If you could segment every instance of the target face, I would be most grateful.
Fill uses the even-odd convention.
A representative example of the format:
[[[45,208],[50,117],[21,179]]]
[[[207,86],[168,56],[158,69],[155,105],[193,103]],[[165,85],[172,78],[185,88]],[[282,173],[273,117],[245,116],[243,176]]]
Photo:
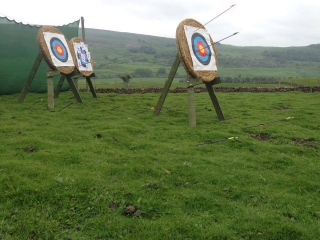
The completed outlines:
[[[68,58],[68,54],[67,50],[65,46],[61,41],[61,40],[55,37],[52,37],[50,41],[50,45],[53,55],[62,62],[67,62]]]
[[[75,66],[66,40],[63,34],[48,32],[43,32],[43,36],[49,52],[51,59],[52,62],[55,67],[60,67]]]
[[[198,28],[186,25],[185,24],[184,28],[187,41],[193,65],[193,69],[196,71],[216,71],[217,69],[216,63],[212,46],[208,43],[210,43],[210,37],[206,30],[202,28]]]
[[[80,71],[92,71],[91,57],[91,53],[89,52],[88,47],[83,43],[85,42],[73,42],[74,50],[78,65],[77,67],[79,70]]]
[[[209,45],[206,40],[202,35],[198,33],[194,33],[191,38],[192,48],[194,54],[198,60],[198,61],[204,65],[208,65],[210,63],[211,57],[211,51],[209,47]]]

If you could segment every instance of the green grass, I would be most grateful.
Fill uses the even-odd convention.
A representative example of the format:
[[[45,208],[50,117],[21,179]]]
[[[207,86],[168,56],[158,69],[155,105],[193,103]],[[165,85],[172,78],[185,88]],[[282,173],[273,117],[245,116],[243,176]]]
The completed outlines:
[[[292,84],[297,84],[307,86],[320,86],[320,80],[317,78],[291,78],[289,79],[284,79],[280,81],[276,81],[276,83],[241,83],[237,82],[231,83],[222,83],[216,86],[221,87],[290,87],[295,86]],[[158,87],[163,88],[165,83],[166,77],[161,77],[163,78],[157,77],[159,78],[134,78],[130,81],[129,86],[131,88],[137,88]],[[127,85],[122,82],[124,81],[119,78],[107,79],[97,78],[92,80],[95,88],[127,88]],[[181,87],[185,88],[187,83],[183,82],[179,82],[182,78],[174,78],[171,86],[171,90],[177,87]],[[86,83],[84,79],[79,79],[78,84],[79,88],[86,88]],[[202,84],[198,86],[203,86]]]
[[[319,134],[319,93],[288,92],[284,93],[217,93],[221,107],[226,118],[238,116],[232,120],[210,123],[218,120],[207,93],[195,94],[197,113],[197,127],[188,127],[187,94],[169,94],[159,116],[153,116],[152,108],[157,102],[160,94],[99,94],[96,100],[88,93],[81,93],[84,103],[67,105],[73,102],[72,92],[63,92],[55,101],[55,109],[47,109],[46,94],[28,94],[23,104],[18,103],[18,95],[0,96],[1,143],[0,148],[0,239],[291,239],[317,239],[320,233]],[[143,212],[140,216],[128,216],[123,213],[127,205],[134,205]],[[195,146],[202,142],[231,137],[238,137],[237,141],[231,140],[213,144]],[[261,127],[243,128],[258,124],[282,119],[293,116],[293,119],[275,122]],[[34,146],[34,152],[24,152],[26,146]]]

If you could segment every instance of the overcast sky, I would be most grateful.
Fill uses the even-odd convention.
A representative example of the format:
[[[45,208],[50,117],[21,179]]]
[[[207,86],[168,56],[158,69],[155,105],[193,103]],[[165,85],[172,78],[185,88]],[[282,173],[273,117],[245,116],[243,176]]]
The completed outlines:
[[[134,33],[164,37],[175,38],[176,28],[181,21],[187,18],[192,18],[203,24],[209,21],[236,3],[236,6],[205,26],[214,41],[217,41],[236,32],[240,33],[222,42],[224,44],[229,44],[237,46],[274,46],[278,47],[305,46],[320,43],[320,0],[244,0],[226,0],[222,1],[212,0],[90,0],[86,1],[80,0],[55,0],[51,1],[37,0],[6,0],[1,2],[0,14],[24,23],[56,26],[66,24],[78,20],[83,16],[85,20],[85,28],[91,28]]]

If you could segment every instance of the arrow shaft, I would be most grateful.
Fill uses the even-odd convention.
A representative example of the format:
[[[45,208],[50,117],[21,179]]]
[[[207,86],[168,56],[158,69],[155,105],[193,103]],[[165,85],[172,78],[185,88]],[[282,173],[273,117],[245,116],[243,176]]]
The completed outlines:
[[[71,103],[67,105],[59,110],[60,111],[65,108],[73,104],[74,103]]]
[[[235,4],[233,5],[226,10],[221,13],[206,23],[205,22],[204,26],[208,24],[217,18],[222,15],[233,7],[235,6]]]
[[[237,32],[233,34],[220,40],[214,43],[219,43],[224,40],[229,38],[237,34],[239,32]]]
[[[220,40],[214,43],[219,43],[224,40],[233,36],[239,33],[240,32],[237,32],[233,34]],[[211,47],[209,46],[213,46],[213,44],[211,44],[203,48],[205,49]],[[195,52],[199,52],[197,49]]]
[[[226,141],[229,139],[227,138],[225,139],[221,139],[208,142],[205,142],[197,144],[197,146],[202,145],[215,143],[219,142]]]
[[[247,128],[251,128],[260,126],[264,126],[264,125],[276,122],[287,120],[292,119],[290,118],[283,118],[285,119],[281,119],[272,121],[259,124],[247,127],[242,128],[244,129]]]
[[[233,5],[226,10],[221,13],[209,21],[202,26],[205,26],[217,18],[222,15],[236,5],[235,3],[234,5]],[[198,31],[200,28],[199,28],[194,31],[194,32]]]

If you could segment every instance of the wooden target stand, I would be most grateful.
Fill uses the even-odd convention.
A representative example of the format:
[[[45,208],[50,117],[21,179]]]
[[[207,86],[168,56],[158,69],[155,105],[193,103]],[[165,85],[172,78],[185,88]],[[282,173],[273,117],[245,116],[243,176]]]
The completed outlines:
[[[40,28],[37,35],[37,40],[39,47],[39,52],[35,60],[32,68],[29,74],[25,84],[20,94],[19,99],[20,102],[23,102],[35,76],[38,69],[43,58],[47,64],[46,79],[47,77],[47,86],[48,108],[54,108],[54,97],[58,96],[60,91],[63,84],[64,79],[66,78],[75,98],[78,103],[83,103],[77,88],[74,83],[72,77],[77,78],[82,77],[83,74],[75,68],[75,65],[71,66],[56,66],[53,62],[47,45],[43,36],[43,32],[55,33],[63,35],[60,30],[51,26],[45,26]],[[93,97],[97,97],[92,84],[90,77],[94,76],[94,73],[90,73],[89,76],[87,72],[86,80],[90,88]],[[60,41],[63,46],[65,50],[71,49],[71,53],[69,50],[70,57],[69,58],[74,62],[72,53],[75,52],[70,48],[70,44],[67,39],[63,36],[65,40],[66,44]],[[61,75],[55,94],[54,89],[53,77]],[[60,39],[56,39],[59,41]]]
[[[73,45],[76,43],[80,44],[85,42],[80,38],[76,37],[74,38],[72,38],[69,42],[70,48],[72,48],[71,53],[72,51],[72,57],[75,64],[76,62],[76,68],[74,72],[73,71],[72,76],[76,82],[79,77],[85,77],[87,86],[89,87],[91,93],[94,98],[97,98],[97,96],[92,83],[91,78],[91,77],[95,77],[95,73],[92,72],[92,70],[81,69],[77,63],[78,63],[78,58],[74,49]],[[62,75],[59,81],[57,88],[55,92],[54,97],[57,98],[60,92],[65,78],[67,78],[68,82],[69,82],[68,78],[64,75]],[[93,61],[91,61],[92,68],[93,70]]]
[[[176,73],[181,61],[187,74],[187,84],[188,102],[189,124],[191,126],[196,126],[196,118],[194,86],[204,83],[206,87],[215,110],[218,117],[219,121],[226,120],[222,112],[220,105],[213,89],[213,85],[221,83],[220,77],[216,77],[216,70],[207,71],[195,71],[193,65],[191,55],[189,48],[187,37],[185,33],[184,27],[185,25],[193,27],[197,29],[204,29],[204,26],[200,23],[192,19],[186,19],[180,23],[177,29],[176,38],[178,53],[175,59],[170,71],[164,87],[160,96],[157,104],[155,108],[154,115],[157,116],[159,115]],[[207,46],[211,53],[213,51],[216,63],[217,61],[216,51],[213,42],[210,36],[210,45]]]

